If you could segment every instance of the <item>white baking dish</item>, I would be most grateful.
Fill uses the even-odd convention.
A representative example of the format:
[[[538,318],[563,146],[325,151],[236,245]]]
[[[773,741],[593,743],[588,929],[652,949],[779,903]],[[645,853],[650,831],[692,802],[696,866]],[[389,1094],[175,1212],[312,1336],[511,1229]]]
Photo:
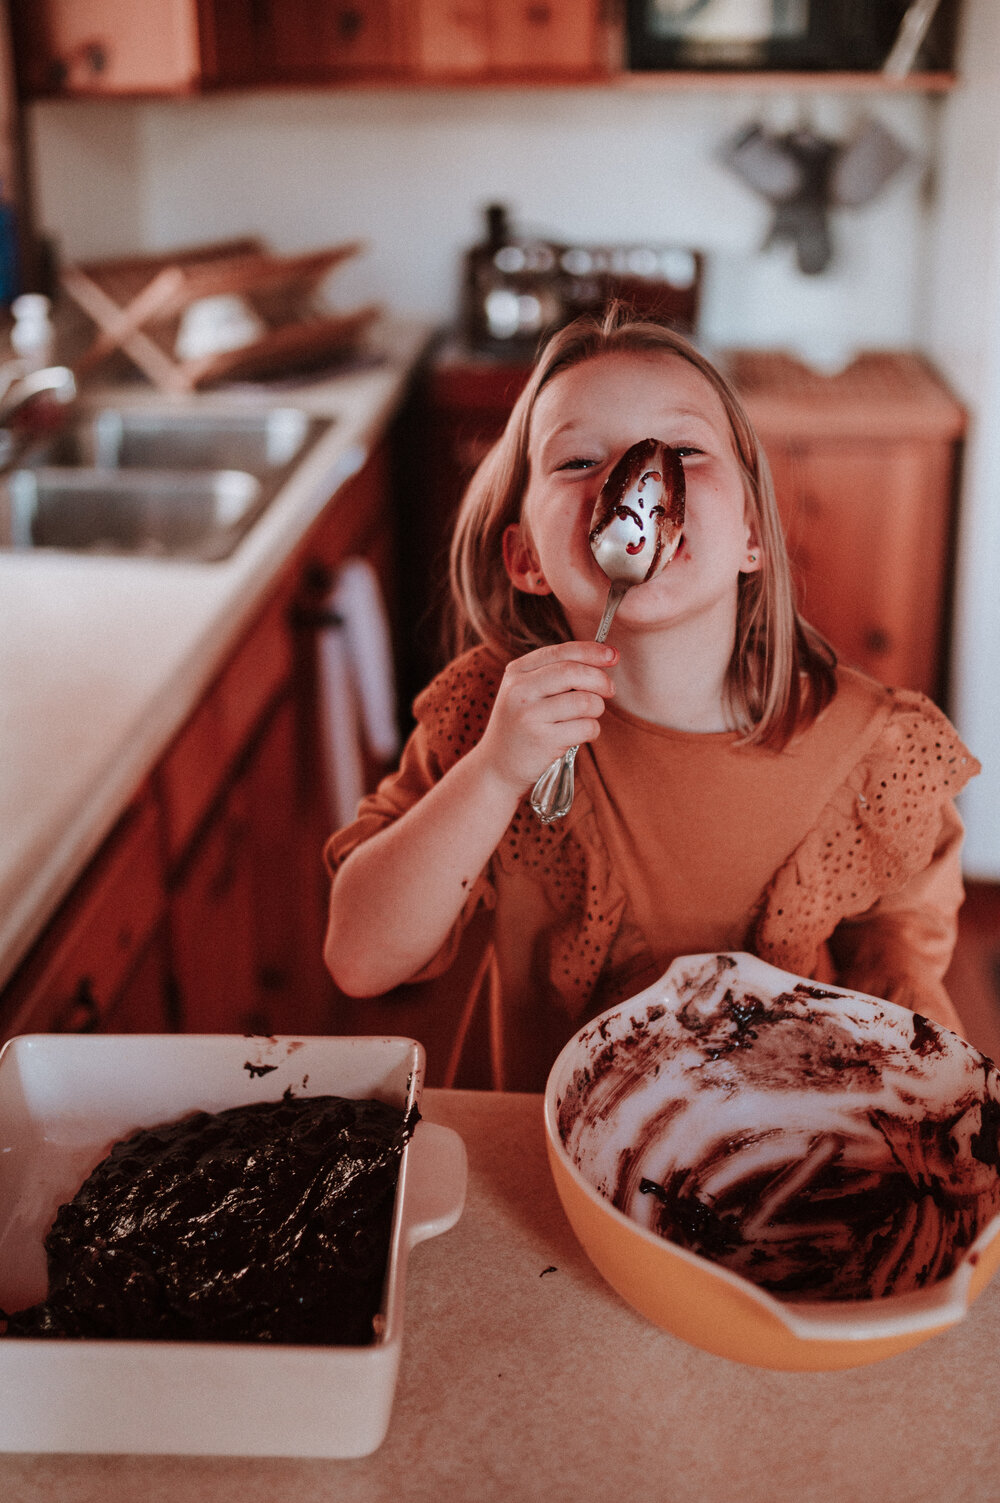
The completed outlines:
[[[383,1298],[384,1332],[374,1345],[365,1348],[0,1338],[0,1450],[351,1457],[369,1454],[381,1444],[388,1426],[400,1359],[407,1254],[416,1243],[454,1226],[463,1208],[466,1173],[465,1145],[454,1131],[421,1121],[404,1153],[394,1213],[390,1258]],[[47,1288],[43,1240],[60,1204],[69,1199],[117,1138],[197,1109],[215,1111],[292,1094],[376,1098],[404,1108],[419,1101],[425,1063],[422,1046],[404,1038],[252,1038],[198,1035],[99,1036],[31,1035],[13,1039],[0,1051],[0,1306],[13,1312],[43,1297]]]

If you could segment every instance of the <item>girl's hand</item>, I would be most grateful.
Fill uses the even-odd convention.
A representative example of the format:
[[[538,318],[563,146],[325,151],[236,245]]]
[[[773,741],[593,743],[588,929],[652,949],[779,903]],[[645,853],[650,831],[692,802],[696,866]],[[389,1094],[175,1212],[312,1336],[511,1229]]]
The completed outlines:
[[[615,688],[606,670],[619,660],[616,648],[590,641],[572,641],[539,648],[510,663],[506,668],[485,733],[476,751],[495,776],[520,795],[534,784],[541,773],[570,747],[595,740],[600,732],[599,718]]]

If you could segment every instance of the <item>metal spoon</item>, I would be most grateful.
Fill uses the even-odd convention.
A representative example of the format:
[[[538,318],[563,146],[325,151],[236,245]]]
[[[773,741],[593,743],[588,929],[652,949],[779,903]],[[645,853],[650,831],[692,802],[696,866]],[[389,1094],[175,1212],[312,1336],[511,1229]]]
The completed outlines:
[[[591,520],[590,545],[597,562],[611,583],[596,642],[605,641],[615,614],[627,590],[656,576],[673,558],[680,543],[685,515],[685,487],[683,465],[678,451],[658,440],[648,438],[630,447],[615,464],[602,488]],[[530,805],[542,823],[549,824],[565,816],[572,804],[574,791],[574,763],[579,746],[572,746],[543,773],[532,789]]]

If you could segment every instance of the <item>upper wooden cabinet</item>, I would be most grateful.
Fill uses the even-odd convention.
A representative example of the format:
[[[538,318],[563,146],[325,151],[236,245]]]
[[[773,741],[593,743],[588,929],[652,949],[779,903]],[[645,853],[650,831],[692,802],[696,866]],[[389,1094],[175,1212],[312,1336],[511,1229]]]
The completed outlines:
[[[183,93],[218,87],[251,87],[255,85],[529,80],[595,78],[607,72],[609,23],[602,0],[155,0],[11,0],[19,88],[24,96]]]
[[[413,71],[422,77],[509,78],[596,76],[602,71],[607,50],[600,0],[416,0],[412,7],[409,50]]]
[[[955,84],[951,72],[915,73],[892,79],[877,71],[846,73],[788,72],[628,71],[621,0],[10,0],[19,88],[23,96],[181,94],[202,90],[267,86],[409,86],[427,84],[573,83],[602,81],[639,88],[762,88],[943,90]]]
[[[154,94],[187,92],[198,88],[202,74],[197,5],[191,0],[66,0],[11,0],[10,10],[19,88],[24,95]]]

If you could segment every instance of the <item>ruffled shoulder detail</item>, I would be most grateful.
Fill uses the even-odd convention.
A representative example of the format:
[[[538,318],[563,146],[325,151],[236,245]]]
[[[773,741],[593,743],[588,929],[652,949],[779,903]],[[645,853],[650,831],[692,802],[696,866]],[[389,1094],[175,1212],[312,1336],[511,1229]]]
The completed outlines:
[[[485,730],[506,664],[484,646],[477,646],[452,661],[417,697],[414,703],[414,714],[423,731],[429,755],[437,763],[439,772],[446,771],[477,743]]]
[[[807,973],[820,948],[843,919],[860,915],[930,865],[939,835],[941,806],[955,797],[980,767],[942,711],[919,692],[892,689],[888,713],[873,740],[834,793],[809,835],[776,873],[764,895],[750,945],[760,957],[792,973]]]

